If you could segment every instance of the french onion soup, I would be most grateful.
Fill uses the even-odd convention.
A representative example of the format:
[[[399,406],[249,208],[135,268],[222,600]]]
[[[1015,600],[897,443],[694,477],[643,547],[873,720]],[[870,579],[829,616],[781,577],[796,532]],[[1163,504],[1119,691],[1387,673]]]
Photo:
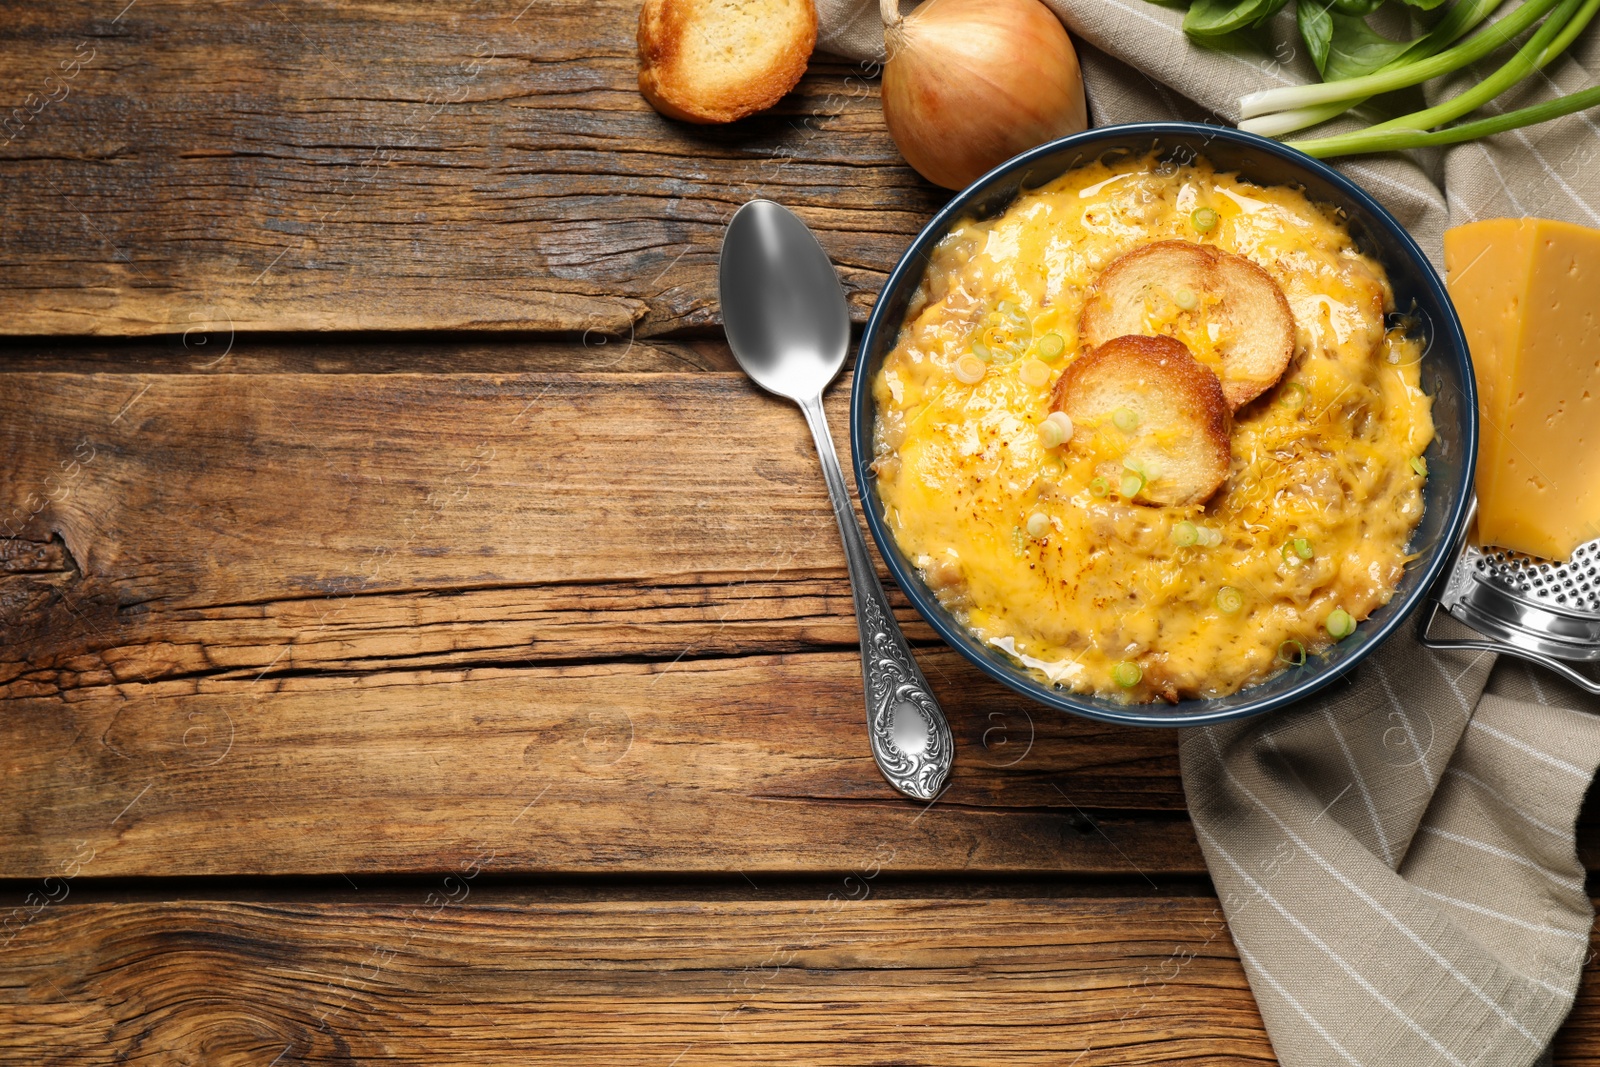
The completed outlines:
[[[1407,543],[1420,518],[1432,419],[1419,379],[1420,342],[1389,324],[1394,299],[1381,265],[1359,251],[1339,215],[1292,188],[1262,187],[1212,170],[1204,160],[1180,166],[1152,157],[1084,166],[1021,195],[997,218],[959,224],[936,248],[893,348],[872,381],[877,413],[872,467],[890,531],[929,587],[970,632],[1060,687],[1135,702],[1225,696],[1325,650],[1392,597],[1408,560]]]

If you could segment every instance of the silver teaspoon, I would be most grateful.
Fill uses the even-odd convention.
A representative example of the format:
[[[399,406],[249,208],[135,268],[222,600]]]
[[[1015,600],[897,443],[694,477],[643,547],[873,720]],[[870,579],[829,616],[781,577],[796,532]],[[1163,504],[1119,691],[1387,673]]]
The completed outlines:
[[[859,629],[870,746],[882,774],[893,787],[911,797],[931,801],[944,787],[953,761],[953,740],[947,721],[928,687],[888,606],[858,525],[824,415],[822,392],[841,369],[849,344],[850,325],[844,294],[830,260],[806,225],[781,205],[758,199],[741,206],[730,222],[722,244],[719,265],[720,303],[728,340],[739,365],[760,387],[797,403],[805,415],[815,441],[845,551]]]

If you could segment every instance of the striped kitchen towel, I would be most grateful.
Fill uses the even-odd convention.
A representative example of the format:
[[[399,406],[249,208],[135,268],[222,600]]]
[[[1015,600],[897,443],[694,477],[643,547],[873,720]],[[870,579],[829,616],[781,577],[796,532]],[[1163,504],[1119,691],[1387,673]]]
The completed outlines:
[[[1575,848],[1575,817],[1600,760],[1600,702],[1543,673],[1490,655],[1424,650],[1407,627],[1324,697],[1259,720],[1187,731],[1180,744],[1184,781],[1195,828],[1276,1051],[1282,1063],[1494,1067],[1534,1063],[1569,1010],[1589,947],[1594,915]],[[1288,9],[1271,24],[1271,40],[1259,54],[1196,49],[1181,34],[1181,12],[1139,0],[1048,0],[1078,41],[1095,124],[1174,119],[1233,121],[1244,92],[1314,80]],[[1339,164],[1404,222],[1437,264],[1445,227],[1483,217],[1537,215],[1600,226],[1599,126],[1582,115],[1434,153],[1358,158]],[[874,0],[819,0],[820,49],[863,60],[882,56],[882,36]],[[1600,36],[1592,34],[1506,102],[1511,108],[1594,83]]]

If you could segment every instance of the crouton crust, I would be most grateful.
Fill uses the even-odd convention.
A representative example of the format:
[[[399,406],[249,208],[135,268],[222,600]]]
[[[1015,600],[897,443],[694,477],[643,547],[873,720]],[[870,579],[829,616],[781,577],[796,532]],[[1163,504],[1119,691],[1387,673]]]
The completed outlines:
[[[818,21],[813,0],[645,0],[638,22],[639,88],[654,109],[671,118],[702,124],[731,122],[772,106],[795,86],[804,71],[815,44]]]
[[[1231,408],[1236,410],[1274,386],[1287,368],[1295,351],[1295,321],[1281,288],[1263,268],[1243,257],[1199,243],[1171,240],[1142,245],[1122,255],[1106,267],[1094,282],[1080,318],[1080,335],[1086,344],[1099,345],[1114,337],[1144,332],[1145,312],[1150,296],[1161,293],[1168,300],[1181,288],[1217,298],[1206,311],[1210,321],[1221,327],[1227,339],[1216,349],[1221,363],[1217,372]]]
[[[1126,455],[1143,469],[1158,467],[1158,473],[1139,492],[1137,502],[1161,505],[1187,505],[1207,501],[1226,480],[1230,464],[1231,410],[1216,373],[1196,360],[1185,344],[1167,336],[1128,335],[1112,339],[1070,362],[1055,386],[1051,409],[1065,412],[1076,424],[1093,425],[1106,421],[1121,407],[1135,413],[1138,423],[1129,440]],[[1074,446],[1091,435],[1074,436]]]

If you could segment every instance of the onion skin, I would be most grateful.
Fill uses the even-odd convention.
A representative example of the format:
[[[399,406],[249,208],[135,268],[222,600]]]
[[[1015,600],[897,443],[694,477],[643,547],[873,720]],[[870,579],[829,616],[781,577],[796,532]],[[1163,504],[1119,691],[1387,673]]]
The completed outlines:
[[[1071,40],[1056,16],[1039,0],[927,0],[908,16],[900,18],[892,0],[883,0],[887,53],[881,88],[883,112],[890,133],[906,161],[933,184],[961,190],[990,169],[1022,151],[1087,128],[1086,106],[1079,64]]]

